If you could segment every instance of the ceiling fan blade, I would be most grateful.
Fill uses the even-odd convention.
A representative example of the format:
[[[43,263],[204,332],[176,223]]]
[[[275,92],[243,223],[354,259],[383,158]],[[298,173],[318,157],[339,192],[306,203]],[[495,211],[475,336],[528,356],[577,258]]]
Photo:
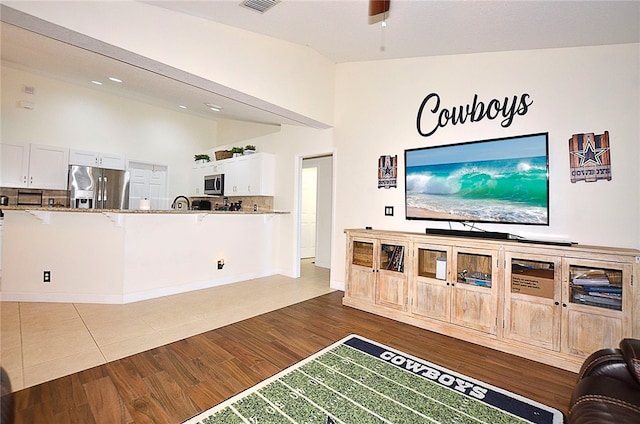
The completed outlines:
[[[390,7],[390,0],[369,0],[369,16],[371,17],[380,14],[388,12]]]

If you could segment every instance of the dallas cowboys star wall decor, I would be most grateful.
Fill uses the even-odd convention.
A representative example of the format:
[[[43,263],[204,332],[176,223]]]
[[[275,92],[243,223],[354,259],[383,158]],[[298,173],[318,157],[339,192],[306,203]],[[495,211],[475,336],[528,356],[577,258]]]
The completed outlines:
[[[575,134],[569,139],[570,161],[570,174],[572,184],[578,181],[593,182],[601,179],[612,180],[611,165],[611,159],[609,137],[608,130],[602,134],[588,133]]]
[[[397,188],[397,155],[393,156],[388,155],[384,156],[380,156],[378,163],[378,188],[392,188],[390,187]]]

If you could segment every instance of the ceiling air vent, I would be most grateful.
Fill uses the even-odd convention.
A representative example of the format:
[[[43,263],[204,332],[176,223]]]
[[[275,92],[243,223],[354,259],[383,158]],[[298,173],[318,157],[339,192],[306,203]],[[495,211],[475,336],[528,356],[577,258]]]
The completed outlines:
[[[258,12],[263,13],[271,8],[280,2],[280,0],[245,0],[239,5]]]

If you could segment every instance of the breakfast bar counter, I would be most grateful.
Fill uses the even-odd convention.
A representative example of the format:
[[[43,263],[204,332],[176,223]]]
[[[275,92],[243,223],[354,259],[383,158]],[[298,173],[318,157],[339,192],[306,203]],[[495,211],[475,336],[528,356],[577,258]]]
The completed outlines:
[[[3,301],[32,301],[102,303],[126,303],[272,275],[276,273],[279,216],[288,213],[279,211],[137,210],[90,210],[84,209],[3,207],[4,217],[2,240],[1,296]]]
[[[285,211],[267,210],[260,209],[255,211],[250,209],[236,211],[222,210],[197,210],[175,209],[150,210],[136,209],[87,209],[59,207],[51,207],[5,206],[0,207],[4,211],[25,211],[30,213],[53,212],[95,213],[124,214],[233,214],[237,215],[242,214],[260,215],[269,214],[289,214]]]

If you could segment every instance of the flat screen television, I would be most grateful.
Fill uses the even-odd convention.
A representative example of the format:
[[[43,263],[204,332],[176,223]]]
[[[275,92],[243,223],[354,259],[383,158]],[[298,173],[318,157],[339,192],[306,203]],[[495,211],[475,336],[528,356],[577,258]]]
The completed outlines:
[[[532,225],[549,225],[548,137],[548,133],[533,134],[405,150],[405,207],[407,220],[428,220]]]

